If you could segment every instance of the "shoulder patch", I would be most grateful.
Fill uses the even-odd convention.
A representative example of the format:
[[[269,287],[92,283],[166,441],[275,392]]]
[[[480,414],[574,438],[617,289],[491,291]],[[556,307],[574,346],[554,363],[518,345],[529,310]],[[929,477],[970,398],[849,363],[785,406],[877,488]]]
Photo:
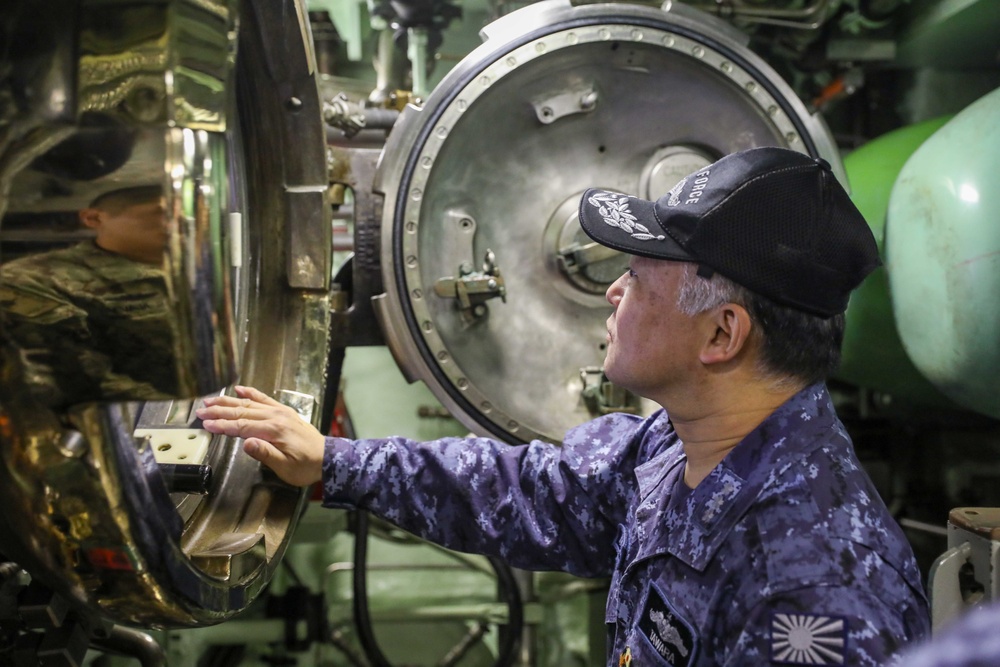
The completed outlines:
[[[772,612],[770,628],[771,639],[770,644],[771,662],[776,664],[799,665],[844,665],[847,645],[847,626],[846,619],[842,617],[808,614],[791,614]]]
[[[695,663],[699,647],[697,637],[691,625],[678,614],[666,600],[655,585],[651,584],[648,589],[646,599],[638,626],[640,633],[667,665],[674,667],[686,667]]]

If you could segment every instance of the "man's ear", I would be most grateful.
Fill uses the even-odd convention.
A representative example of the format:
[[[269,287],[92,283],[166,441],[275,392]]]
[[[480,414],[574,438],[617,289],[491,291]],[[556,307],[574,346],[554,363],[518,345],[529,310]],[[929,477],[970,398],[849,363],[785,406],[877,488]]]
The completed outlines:
[[[749,344],[752,325],[750,317],[746,309],[738,304],[728,303],[714,309],[710,315],[710,324],[714,326],[714,332],[711,337],[702,348],[699,358],[702,363],[707,365],[727,362],[736,358]]]
[[[96,208],[88,208],[79,209],[78,216],[81,223],[90,228],[97,229],[101,226],[100,210]]]

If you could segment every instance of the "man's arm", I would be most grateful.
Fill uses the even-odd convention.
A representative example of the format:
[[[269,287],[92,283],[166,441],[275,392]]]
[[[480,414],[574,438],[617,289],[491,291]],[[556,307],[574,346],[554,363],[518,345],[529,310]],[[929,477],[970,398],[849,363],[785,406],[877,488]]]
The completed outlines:
[[[417,442],[399,438],[354,441],[324,437],[290,409],[253,388],[237,387],[237,397],[212,397],[198,413],[208,431],[245,438],[244,451],[269,467],[285,481],[299,486],[323,480],[326,506],[353,506],[368,510],[421,537],[458,550],[495,555],[521,568],[559,569],[583,576],[606,576],[613,564],[613,536],[625,506],[623,476],[631,478],[631,459],[620,451],[609,455],[609,446],[598,448],[591,443],[611,437],[619,420],[634,432],[633,418],[613,418],[585,425],[569,433],[564,447],[538,442],[516,447],[485,438],[447,438],[430,442]]]

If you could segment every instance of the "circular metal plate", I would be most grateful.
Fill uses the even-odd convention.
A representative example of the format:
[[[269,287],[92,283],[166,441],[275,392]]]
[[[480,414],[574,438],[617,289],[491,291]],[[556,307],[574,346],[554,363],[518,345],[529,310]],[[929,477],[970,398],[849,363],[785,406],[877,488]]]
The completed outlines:
[[[530,6],[486,28],[487,41],[449,74],[421,110],[409,109],[394,130],[385,149],[378,184],[387,197],[383,222],[383,263],[388,300],[382,312],[394,354],[473,430],[511,440],[560,439],[566,429],[596,414],[584,396],[585,378],[603,363],[607,305],[602,293],[624,268],[625,259],[594,255],[574,220],[579,196],[587,187],[599,187],[656,198],[687,173],[733,151],[758,145],[781,145],[839,162],[831,137],[772,70],[743,46],[741,37],[715,19],[681,6],[670,12],[626,5],[571,6],[558,0]],[[495,259],[485,269],[488,251]]]

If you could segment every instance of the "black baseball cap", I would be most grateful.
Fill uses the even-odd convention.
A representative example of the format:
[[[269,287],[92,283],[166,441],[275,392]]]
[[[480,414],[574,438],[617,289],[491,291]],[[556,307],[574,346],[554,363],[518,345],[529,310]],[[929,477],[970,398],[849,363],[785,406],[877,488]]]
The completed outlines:
[[[850,293],[881,263],[873,233],[825,160],[788,149],[764,146],[733,153],[685,177],[656,202],[606,190],[588,189],[581,198],[579,216],[583,230],[598,243],[623,252],[651,258],[699,263],[701,276],[717,273],[777,303],[827,318],[846,310]]]

